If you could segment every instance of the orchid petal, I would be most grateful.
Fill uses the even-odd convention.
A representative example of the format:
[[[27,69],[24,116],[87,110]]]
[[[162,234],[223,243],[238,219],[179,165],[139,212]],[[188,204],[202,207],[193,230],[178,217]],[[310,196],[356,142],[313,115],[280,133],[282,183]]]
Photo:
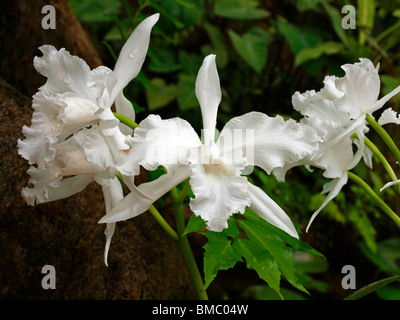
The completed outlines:
[[[397,87],[389,93],[387,94],[375,103],[375,104],[371,110],[370,113],[372,113],[377,110],[381,108],[387,102],[393,97],[399,93],[400,91],[400,86]]]
[[[367,113],[371,113],[377,110],[375,105],[378,99],[380,88],[380,80],[378,72],[379,64],[376,68],[369,59],[361,58],[359,63],[342,65],[342,68],[345,72],[345,77],[336,79],[336,85],[339,91],[343,92],[344,94],[343,98],[337,100],[337,107],[341,110],[348,112],[353,119],[357,118],[363,114]]]
[[[248,188],[251,200],[251,203],[249,207],[261,217],[268,222],[284,231],[293,237],[298,238],[298,234],[295,227],[290,219],[281,207],[272,200],[263,190],[256,186],[248,182]]]
[[[79,175],[69,178],[65,178],[60,181],[60,185],[56,188],[51,188],[48,193],[47,202],[55,201],[69,197],[84,190],[88,184],[94,181],[93,175]]]
[[[112,153],[108,144],[106,140],[98,128],[93,128],[91,130],[82,146],[84,151],[85,156],[88,161],[102,168],[106,169],[106,168],[115,166],[115,161]]]
[[[29,205],[32,205],[54,201],[69,197],[83,190],[90,182],[95,181],[92,175],[84,175],[76,176],[64,179],[61,180],[62,176],[60,172],[54,168],[46,167],[40,167],[38,168],[32,167],[27,171],[31,176],[30,183],[34,185],[34,188],[27,187],[23,188],[22,193],[23,197]]]
[[[357,119],[352,121],[351,124],[341,130],[339,134],[337,134],[334,138],[323,144],[319,150],[314,156],[315,157],[317,156],[328,148],[330,148],[335,144],[349,136],[360,128],[360,126],[364,126],[366,117],[364,113]]]
[[[396,180],[396,181],[389,182],[384,185],[380,190],[381,192],[385,189],[392,186],[400,183],[400,180]]]
[[[269,174],[274,168],[283,167],[285,163],[297,161],[309,155],[317,150],[320,139],[312,128],[298,123],[291,119],[285,122],[281,116],[271,117],[259,112],[251,112],[244,115],[231,119],[225,126],[221,132],[218,142],[222,141],[224,148],[234,148],[241,147],[244,155],[247,159],[249,163],[259,166]],[[246,129],[246,135],[237,135],[239,138],[239,142],[235,141],[235,132],[238,130],[244,132]],[[249,133],[253,133],[253,140],[246,137]]]
[[[201,216],[207,223],[207,229],[219,232],[228,227],[227,220],[234,213],[244,213],[245,209],[250,203],[247,188],[247,178],[239,175],[240,168],[244,170],[245,162],[238,166],[238,164],[232,164],[214,163],[211,158],[210,163],[195,163],[190,166],[192,172],[190,176],[190,183],[195,198],[190,200],[190,208],[197,216]]]
[[[121,184],[117,178],[109,179],[104,179],[97,176],[96,180],[102,187],[106,210],[106,213],[110,212],[119,200],[120,201],[123,197],[123,190]],[[114,233],[116,223],[108,223],[105,230],[106,240],[104,255],[104,260],[106,265],[108,266],[108,254],[111,242],[112,237]],[[130,210],[129,208],[126,210]]]
[[[126,143],[126,136],[121,133],[118,127],[109,128],[101,130],[99,126],[91,129],[90,132],[82,145],[86,159],[95,165],[104,169],[110,168],[115,168],[123,174],[130,170],[130,165],[127,160],[130,152],[130,148]],[[105,130],[109,135],[101,134]]]
[[[124,95],[122,91],[117,95],[115,102],[116,108],[116,112],[125,116],[129,118],[133,121],[135,121],[135,111],[132,104]],[[123,124],[119,124],[119,127],[122,133],[126,135],[131,135],[133,131],[132,129],[127,126]]]
[[[91,79],[91,70],[85,61],[78,57],[70,55],[70,53],[63,48],[59,50],[50,45],[45,45],[38,48],[43,52],[43,57],[34,57],[34,66],[37,71],[44,76],[48,78],[46,82],[41,88],[41,91],[47,94],[56,95],[57,93],[72,92],[82,97],[86,97],[94,102],[96,98],[92,89],[89,88],[87,84]]]
[[[141,184],[137,187],[131,185],[131,192],[115,205],[114,208],[103,217],[101,219],[98,223],[111,223],[126,220],[137,216],[148,210],[153,203],[174,187],[189,177],[190,172],[185,166],[179,166],[174,170],[163,175],[153,181]]]
[[[46,135],[42,132],[40,128],[34,128],[23,126],[22,132],[26,138],[24,140],[18,139],[18,152],[21,156],[27,160],[29,164],[40,164],[45,162],[54,160],[56,152],[55,144],[57,140],[50,135]]]
[[[64,163],[64,167],[62,169],[63,176],[79,175],[81,174],[86,175],[90,174],[93,175],[100,172],[104,171],[104,168],[98,166],[88,161],[87,160],[83,151],[82,148],[72,145],[68,145],[64,146],[59,146],[57,152],[57,158]]]
[[[319,168],[325,168],[324,177],[329,178],[337,178],[342,176],[345,171],[349,170],[354,158],[353,154],[352,141],[349,136],[346,136],[334,144],[330,144],[329,148],[324,148],[323,144],[324,151],[320,153],[320,157],[316,162]]]
[[[388,108],[382,113],[380,118],[379,118],[378,122],[380,125],[384,125],[389,123],[400,124],[400,117],[392,108]]]
[[[104,253],[104,262],[107,267],[108,265],[108,254],[111,243],[111,241],[115,231],[116,223],[107,223],[106,226],[104,233],[106,236],[106,241]]]
[[[159,19],[159,14],[156,13],[142,21],[135,29],[130,36],[121,50],[114,69],[114,74],[117,78],[117,82],[112,92],[111,101],[114,101],[117,96],[130,81],[137,76],[144,62],[150,42],[150,35],[152,28]]]
[[[166,120],[162,120],[158,115],[151,115],[139,123],[139,127],[135,129],[135,133],[133,139],[132,148],[136,151],[132,153],[130,162],[134,165],[135,176],[139,173],[139,165],[143,166],[146,170],[155,170],[158,166],[163,165],[168,170],[178,164],[186,164],[188,153],[190,149],[202,145],[197,134],[188,122],[179,118],[175,118]]]
[[[221,100],[221,93],[220,82],[215,60],[215,55],[208,55],[203,61],[202,65],[199,70],[196,80],[195,89],[195,93],[200,105],[202,114],[204,134],[204,143],[214,142],[214,138],[216,126],[217,114],[218,107]]]
[[[295,110],[299,111],[302,115],[312,119],[318,119],[328,123],[330,122],[334,124],[341,124],[349,122],[350,120],[347,112],[343,111],[337,109],[334,103],[334,98],[332,94],[328,94],[328,91],[333,89],[328,90],[325,86],[320,92],[316,92],[313,90],[302,93],[298,92],[295,92],[292,97],[292,103]],[[318,130],[317,126],[314,127]],[[327,81],[326,84],[330,82]],[[323,129],[324,127],[320,128]]]
[[[310,220],[306,229],[307,233],[309,228],[310,228],[311,224],[316,217],[325,206],[333,199],[337,196],[343,187],[347,182],[348,180],[348,175],[346,171],[341,177],[333,179],[333,180],[325,184],[323,188],[323,192],[321,193],[329,193],[320,207],[317,211],[315,211]]]
[[[32,107],[34,110],[32,117],[31,128],[40,128],[41,131],[47,135],[57,136],[61,132],[63,121],[59,118],[59,114],[62,109],[62,106],[54,102],[56,100],[53,96],[47,95],[41,91],[39,91],[33,96]]]

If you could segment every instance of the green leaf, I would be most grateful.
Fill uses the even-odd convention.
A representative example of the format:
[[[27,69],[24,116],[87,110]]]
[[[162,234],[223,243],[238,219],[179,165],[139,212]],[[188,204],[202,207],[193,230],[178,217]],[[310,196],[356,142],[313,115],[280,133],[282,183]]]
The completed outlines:
[[[248,33],[241,35],[236,34],[233,30],[229,30],[228,33],[234,47],[243,60],[257,72],[260,73],[265,65],[267,58],[267,54],[268,42],[262,37],[253,33]]]
[[[216,276],[219,270],[226,270],[233,267],[238,261],[242,261],[242,256],[233,249],[231,244],[233,240],[229,240],[225,232],[215,232],[209,231],[203,234],[208,238],[208,243],[204,247],[205,251],[204,256],[204,271],[205,279],[204,290],[209,286]]]
[[[74,12],[77,18],[81,21],[87,23],[99,23],[110,22],[117,19],[118,15],[120,11],[121,4],[119,1],[109,0],[100,1],[92,0],[80,1],[82,0],[69,0],[68,5]]]
[[[252,0],[222,0],[217,3],[215,7],[215,14],[218,16],[229,18],[246,20],[250,20],[264,18],[269,16],[269,12],[265,10],[258,8],[259,2]]]
[[[204,27],[209,37],[211,42],[211,46],[204,46],[202,51],[204,55],[211,54],[211,53],[216,54],[217,64],[220,68],[224,68],[229,60],[229,56],[228,51],[226,47],[223,35],[221,31],[216,27],[208,23],[205,23]]]
[[[188,222],[186,226],[185,231],[182,236],[194,232],[196,232],[206,227],[206,223],[201,217],[194,214],[192,214],[192,215]]]
[[[366,212],[360,208],[356,208],[350,207],[347,212],[348,218],[354,225],[363,238],[365,243],[372,252],[377,252],[377,245],[375,237],[376,237],[376,231]]]
[[[244,257],[246,261],[247,268],[255,270],[259,276],[263,280],[283,298],[280,292],[280,285],[281,273],[279,269],[278,264],[275,258],[267,251],[260,247],[258,243],[245,238],[239,238],[234,241],[233,246],[235,250],[239,255]]]
[[[185,26],[184,25],[178,18],[174,16],[173,12],[175,8],[170,8],[172,5],[172,7],[176,7],[180,5],[170,1],[160,1],[156,0],[158,1],[153,1],[152,0],[151,5],[154,9],[161,14],[161,16],[166,18],[173,23],[176,29],[181,29]]]
[[[196,76],[201,65],[202,64],[203,56],[199,54],[193,54],[189,53],[184,50],[180,50],[178,56],[179,63],[186,72],[192,75]],[[192,89],[193,90],[194,86]]]
[[[296,2],[296,6],[299,11],[313,10],[317,10],[319,2],[320,3],[324,3],[325,0],[297,0]]]
[[[400,274],[400,268],[397,264],[390,251],[388,246],[385,246],[385,242],[378,242],[378,249],[374,253],[368,246],[363,243],[360,244],[361,249],[365,256],[377,266],[379,270],[389,274],[394,274],[392,275]],[[398,247],[397,250],[398,252]]]
[[[277,21],[280,33],[283,34],[288,43],[292,50],[295,55],[299,53],[303,49],[316,47],[321,41],[321,37],[316,29],[305,26],[296,26],[288,22],[282,17],[278,16]]]
[[[400,283],[392,283],[390,284],[389,284],[384,287],[380,288],[377,290],[376,291],[377,296],[381,299],[384,300],[396,300],[396,301],[400,300]]]
[[[156,54],[154,53],[151,60],[149,64],[149,70],[156,73],[171,73],[181,69],[181,65],[175,61],[175,54],[172,50],[164,49],[159,49]]]
[[[246,233],[249,238],[259,248],[264,251],[267,251],[275,259],[280,270],[285,277],[293,286],[302,291],[308,293],[299,280],[296,274],[296,271],[294,265],[293,249],[287,246],[278,235],[270,232],[263,226],[265,225],[252,220],[249,219],[245,220],[239,220],[237,221],[239,225]]]
[[[343,50],[343,46],[341,43],[335,42],[325,42],[320,44],[319,44],[315,47],[311,48],[307,48],[303,49],[299,52],[298,53],[295,58],[295,66],[298,66],[307,62],[311,60],[317,59],[324,55],[333,55],[339,53]]]
[[[380,76],[383,87],[383,94],[385,95],[389,93],[399,86],[400,84],[400,78],[396,78],[388,75],[382,75]],[[400,93],[395,96],[398,99],[400,99]]]
[[[146,87],[146,96],[147,100],[148,108],[151,112],[167,105],[177,97],[177,85],[167,85],[163,79],[159,78],[155,78],[151,80],[152,87]]]
[[[307,243],[293,237],[288,234],[284,231],[274,226],[267,222],[250,209],[247,209],[244,215],[247,221],[248,220],[254,221],[254,223],[259,224],[263,229],[263,233],[273,234],[277,234],[282,240],[293,248],[293,249],[316,255],[325,259],[325,257],[319,252],[313,248]]]
[[[196,76],[194,75],[188,75],[183,73],[178,75],[178,105],[180,110],[185,111],[194,108],[198,107],[198,101],[195,95],[195,89],[194,91],[195,86]]]
[[[342,21],[343,17],[335,7],[331,6],[328,2],[322,1],[322,4],[326,12],[330,18],[332,26],[335,32],[339,38],[343,43],[343,44],[347,44],[347,38],[346,33],[342,26]]]
[[[398,276],[395,276],[380,280],[370,284],[354,292],[345,298],[343,299],[346,300],[357,300],[369,294],[374,292],[379,289],[391,283],[396,281],[400,281],[400,275],[396,275]]]

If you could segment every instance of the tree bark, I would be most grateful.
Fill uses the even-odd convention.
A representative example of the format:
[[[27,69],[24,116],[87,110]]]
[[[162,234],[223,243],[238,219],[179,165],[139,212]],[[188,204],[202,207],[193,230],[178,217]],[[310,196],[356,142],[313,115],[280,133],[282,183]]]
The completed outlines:
[[[55,30],[45,30],[41,28],[42,8],[49,1],[4,1],[0,27],[1,58],[0,81],[0,193],[2,199],[0,203],[0,299],[194,299],[195,294],[182,258],[175,242],[167,236],[148,212],[132,220],[118,223],[111,245],[108,259],[109,267],[105,266],[103,256],[105,241],[104,226],[97,223],[105,213],[101,188],[95,183],[90,184],[85,190],[73,197],[33,207],[26,204],[21,195],[21,189],[26,186],[29,179],[27,162],[17,154],[17,138],[23,138],[21,131],[23,125],[30,125],[32,112],[30,97],[46,80],[33,69],[32,60],[41,44],[51,44],[58,48],[64,47],[73,54],[79,55],[93,68],[101,64],[101,59],[84,31],[64,1],[50,1],[57,8],[57,26]],[[56,272],[56,289],[43,289],[41,283],[45,275],[41,271],[45,264],[54,265]]]

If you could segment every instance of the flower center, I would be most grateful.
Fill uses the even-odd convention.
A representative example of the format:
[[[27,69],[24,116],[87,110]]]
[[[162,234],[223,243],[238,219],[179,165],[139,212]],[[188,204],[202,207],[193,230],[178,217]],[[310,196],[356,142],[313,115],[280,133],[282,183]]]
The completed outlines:
[[[203,164],[202,165],[203,170],[205,174],[209,175],[220,176],[224,176],[232,174],[232,167],[222,161],[222,159],[214,159],[213,163]]]

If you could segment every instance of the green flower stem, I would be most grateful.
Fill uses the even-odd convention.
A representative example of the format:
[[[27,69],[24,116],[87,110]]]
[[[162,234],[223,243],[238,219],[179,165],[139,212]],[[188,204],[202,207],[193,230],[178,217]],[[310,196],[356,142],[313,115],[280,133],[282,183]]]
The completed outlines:
[[[183,235],[185,231],[185,226],[183,206],[183,202],[174,202],[175,214],[176,223],[177,227],[178,238],[177,243],[186,264],[188,271],[193,283],[197,295],[200,300],[209,300],[206,292],[204,289],[204,284],[200,273],[195,260],[188,240],[187,235]]]
[[[366,114],[366,119],[367,121],[371,126],[381,137],[390,149],[395,157],[397,162],[400,164],[400,152],[398,148],[390,136],[387,132],[373,117],[368,114]]]
[[[364,189],[367,193],[384,212],[394,221],[399,228],[400,228],[400,217],[379,197],[371,188],[365,181],[355,174],[349,171],[348,170],[348,175],[350,179]]]
[[[149,209],[150,212],[163,229],[175,240],[178,241],[179,239],[178,235],[175,231],[165,220],[159,212],[154,206],[155,205],[151,205]]]
[[[114,112],[113,113],[113,114],[120,122],[124,124],[130,128],[134,130],[135,129],[138,127],[138,124],[134,121],[128,117],[118,113]]]
[[[394,181],[398,180],[398,179],[393,169],[385,157],[380,151],[375,144],[366,138],[364,138],[365,144],[373,153],[385,169],[392,181]]]
[[[197,295],[200,300],[209,300],[206,292],[204,289],[204,284],[200,273],[195,260],[188,240],[187,235],[184,235],[186,226],[185,224],[183,206],[183,201],[188,192],[190,188],[190,185],[187,179],[185,186],[179,195],[177,190],[175,186],[170,192],[174,206],[175,214],[175,218],[177,229],[178,238],[177,243],[187,267],[189,274],[191,278]]]
[[[183,203],[185,198],[186,198],[187,194],[189,191],[191,187],[190,186],[189,180],[190,179],[186,180],[185,184],[177,199],[175,200],[179,203]]]

